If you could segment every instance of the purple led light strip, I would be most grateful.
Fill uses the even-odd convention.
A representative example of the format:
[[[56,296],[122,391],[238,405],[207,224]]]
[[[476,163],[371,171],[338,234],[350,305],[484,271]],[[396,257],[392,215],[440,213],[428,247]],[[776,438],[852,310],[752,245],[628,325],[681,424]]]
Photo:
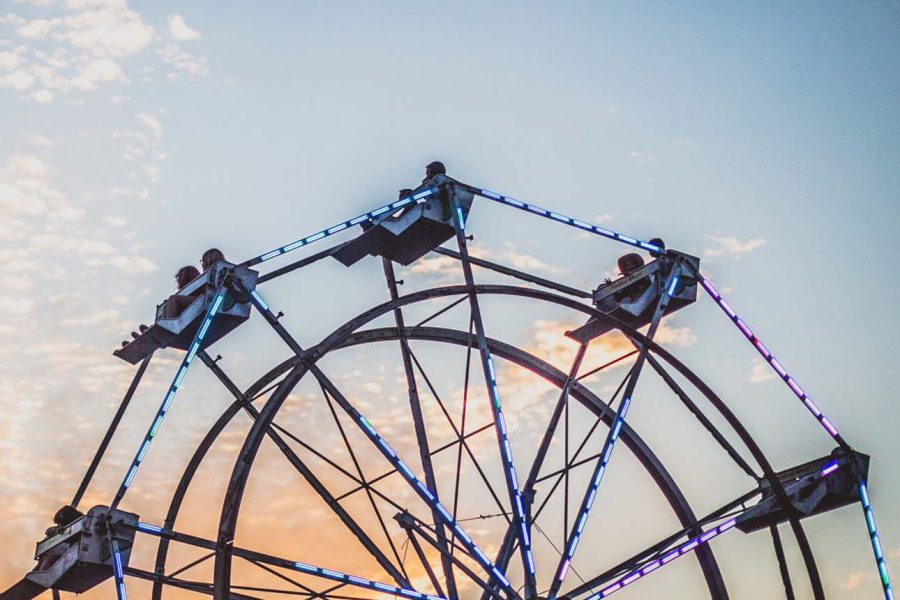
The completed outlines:
[[[665,553],[662,557],[626,574],[599,592],[587,597],[585,600],[598,600],[607,597],[665,565],[686,554],[695,550],[701,545],[707,543],[734,527],[740,518],[738,516],[704,532],[681,545]],[[840,464],[836,461],[830,461],[818,472],[807,477],[824,478],[838,470]],[[793,485],[800,485],[799,481]],[[893,600],[892,596],[887,599]]]
[[[721,525],[711,529],[694,538],[690,539],[682,545],[670,551],[658,559],[644,566],[625,575],[609,586],[597,593],[590,596],[585,600],[598,600],[609,596],[659,568],[694,550],[702,544],[706,543],[732,528],[736,525],[736,519],[730,519]]]
[[[833,424],[799,385],[743,320],[705,277],[697,273],[698,278],[704,289],[742,333],[779,377],[801,401],[807,409],[819,422],[832,438],[836,440],[842,447],[847,445]]]

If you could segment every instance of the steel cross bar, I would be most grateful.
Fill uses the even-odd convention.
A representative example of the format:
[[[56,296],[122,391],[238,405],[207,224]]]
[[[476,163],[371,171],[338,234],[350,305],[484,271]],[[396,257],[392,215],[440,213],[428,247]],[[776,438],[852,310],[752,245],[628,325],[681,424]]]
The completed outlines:
[[[599,488],[626,417],[644,363],[648,355],[648,346],[641,345],[639,354],[630,374],[623,393],[623,399],[619,406],[603,445],[600,458],[597,462],[591,476],[590,483],[586,490],[577,515],[566,541],[564,554],[562,555],[548,594],[548,600],[555,599],[565,578],[580,541]],[[664,285],[659,287],[661,294],[655,310],[646,337],[652,341],[669,301],[674,294],[677,286],[681,269],[681,261],[674,262]]]
[[[317,477],[301,458],[295,453],[274,429],[270,428],[266,433],[291,464],[320,497],[379,564],[399,585],[406,587],[410,586],[409,582],[350,515]],[[198,354],[204,363],[222,383],[236,399],[242,401],[245,410],[252,420],[256,420],[259,416],[259,412],[217,364],[204,350]]]
[[[439,597],[421,593],[411,589],[382,583],[338,571],[301,562],[294,561],[254,551],[241,548],[235,546],[231,549],[233,555],[249,560],[284,568],[347,585],[379,592],[398,595],[416,600],[446,600]],[[141,522],[123,524],[144,533],[199,547],[215,550],[217,543],[210,540]]]
[[[407,531],[408,538],[409,542],[412,546],[417,557],[425,570],[428,577],[434,587],[437,594],[442,596],[445,595],[441,586],[423,550],[421,545],[411,531]]]
[[[715,527],[709,529],[664,554],[660,557],[624,575],[608,586],[596,593],[589,596],[584,600],[599,600],[607,597],[654,571],[680,557],[693,551],[699,547],[731,529],[740,521],[742,515],[738,515]],[[824,478],[835,472],[839,467],[835,460],[825,465],[819,472],[812,475],[813,478]],[[794,485],[799,485],[802,480],[798,480]]]
[[[362,214],[358,216],[301,238],[246,261],[238,266],[250,267],[277,257],[335,234],[348,228],[381,215],[409,205],[424,202],[424,199],[438,191],[438,187],[432,187]]]
[[[565,215],[494,192],[478,187],[465,184],[459,184],[471,192],[486,199],[533,214],[573,227],[579,230],[594,234],[641,249],[655,253],[665,254],[665,249],[659,246],[630,237]]]
[[[587,299],[592,297],[592,293],[584,291],[502,265],[469,255],[469,260],[472,264],[531,283],[545,287],[570,295]],[[438,247],[431,251],[435,253],[458,260],[462,260],[459,252],[442,247]]]
[[[720,446],[745,473],[758,482],[761,478],[723,435],[693,401],[687,393],[653,356],[648,356],[647,360],[651,366],[687,408]]]
[[[859,493],[875,558],[880,580],[886,600],[894,600],[894,594],[876,524],[873,510],[870,503],[866,481],[862,480],[859,484]]]
[[[444,523],[452,530],[475,559],[490,575],[498,580],[503,588],[518,598],[518,595],[502,571],[496,567],[435,496],[433,492],[419,479],[388,443],[375,429],[362,413],[357,410],[331,381],[314,363],[309,363],[309,371],[350,417],[363,433],[384,457],[403,477],[407,481],[411,488],[425,503],[429,508],[437,512]],[[297,355],[303,357],[306,353],[278,321],[276,317],[255,289],[251,294],[251,300],[260,312],[279,335]]]
[[[843,448],[849,449],[849,446],[833,424],[781,364],[717,290],[704,276],[697,272],[696,276],[707,293],[754,347],[766,362],[797,397],[833,439]]]
[[[511,506],[524,568],[526,599],[536,597],[535,564],[531,546],[530,522],[527,517],[515,468],[494,365],[487,342],[484,325],[475,289],[475,284],[468,252],[464,229],[465,225],[462,210],[456,195],[451,194],[452,210],[459,253],[470,304],[471,317],[475,332],[487,390],[494,419],[502,464]]]
[[[436,498],[439,498],[437,483],[431,458],[431,453],[413,366],[409,348],[405,335],[405,325],[402,309],[398,307],[393,311],[398,334],[403,365],[408,387],[408,397],[422,466],[425,476],[426,485],[432,490]],[[458,595],[452,564],[448,556],[442,553],[441,558],[449,599],[456,600]],[[390,259],[382,258],[383,269],[391,300],[396,301],[399,296],[394,268]],[[432,510],[438,543],[447,548],[447,536],[439,513],[433,508]]]
[[[494,590],[490,583],[483,580],[471,569],[456,556],[449,552],[446,548],[442,548],[435,539],[430,536],[426,527],[423,527],[420,522],[408,513],[402,513],[396,517],[398,521],[407,532],[411,540],[415,541],[415,535],[416,533],[432,547],[442,555],[446,555],[449,559],[479,587],[483,589],[486,594],[499,600],[503,600],[503,598],[498,592]]]
[[[159,429],[184,378],[224,300],[226,289],[223,287],[218,289],[194,338],[173,379],[149,429],[131,464],[129,469],[118,490],[110,506],[115,509],[124,497],[149,449],[151,444]]]

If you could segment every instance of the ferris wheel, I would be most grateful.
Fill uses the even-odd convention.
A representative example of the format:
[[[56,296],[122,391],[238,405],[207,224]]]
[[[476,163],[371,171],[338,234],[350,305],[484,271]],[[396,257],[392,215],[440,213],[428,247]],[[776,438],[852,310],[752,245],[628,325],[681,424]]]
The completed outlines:
[[[740,583],[730,582],[716,545],[735,535],[769,539],[752,547],[774,559],[786,599],[807,588],[816,600],[827,596],[804,520],[844,507],[860,504],[885,598],[894,596],[867,489],[869,457],[857,451],[701,271],[699,258],[666,247],[660,239],[644,241],[449,177],[441,169],[395,201],[237,264],[221,259],[179,290],[180,311],[163,302],[154,321],[114,354],[138,368],[71,503],[59,511],[35,552],[36,566],[0,600],[28,600],[49,591],[55,598],[104,586],[124,600],[132,581],[147,581],[153,600],[184,594],[228,598],[368,598],[542,600],[597,600],[615,595],[637,598],[676,564],[679,577],[666,579],[670,597],[701,592],[714,600],[740,596]],[[700,294],[709,297],[835,445],[830,455],[808,456],[794,468],[776,471],[764,447],[735,413],[725,392],[715,391],[658,336],[664,316],[693,307]],[[466,225],[481,202],[531,214],[536,236],[546,227],[562,227],[627,248],[621,275],[588,292],[471,252]],[[269,306],[264,284],[330,259],[354,269],[369,256],[378,257],[389,297],[352,316],[323,338],[304,345],[281,322],[283,306]],[[193,451],[163,514],[139,515],[121,508],[127,493],[141,494],[139,472],[192,365],[199,361],[209,370],[230,402]],[[184,352],[180,363],[110,503],[81,511],[78,507],[155,353],[169,347]],[[654,453],[654,436],[667,422],[638,426],[628,416],[650,386],[663,391],[728,467],[717,495],[732,494],[716,506],[690,500],[679,477],[690,453]],[[254,510],[245,506],[248,484],[276,458],[291,470],[308,500],[320,506],[318,535],[304,535],[274,551],[243,544]],[[241,413],[250,419],[225,485],[216,527],[201,535],[187,532],[182,508],[209,453]],[[253,309],[291,356],[242,389],[207,350],[250,319]],[[535,314],[562,314],[577,325],[563,334],[575,351],[558,365],[505,337],[490,318],[515,304]],[[401,294],[395,265],[413,265],[434,255],[456,266],[460,280]],[[375,388],[356,385],[367,376],[340,370],[387,355],[398,361],[399,377]],[[591,348],[612,336],[622,341],[619,354],[597,366],[584,365]],[[269,263],[320,241],[341,238],[338,243],[263,273]],[[782,534],[788,534],[802,561],[802,574],[790,569]],[[155,548],[152,568],[136,566],[132,549]],[[667,513],[653,532],[641,502]],[[329,537],[348,539],[341,553],[319,551]],[[324,419],[290,420],[291,407],[324,415]],[[198,557],[182,565],[173,558],[179,548],[194,549]],[[519,400],[522,390],[541,390],[528,405]],[[476,272],[505,278],[502,283],[476,279]],[[631,478],[617,477],[617,462],[635,474]],[[643,486],[637,496],[622,490]]]

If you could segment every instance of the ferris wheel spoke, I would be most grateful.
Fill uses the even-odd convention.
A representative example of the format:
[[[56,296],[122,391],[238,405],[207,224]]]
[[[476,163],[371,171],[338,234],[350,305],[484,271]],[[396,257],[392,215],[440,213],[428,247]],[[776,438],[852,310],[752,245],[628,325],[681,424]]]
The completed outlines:
[[[435,475],[427,432],[418,391],[418,387],[411,359],[411,351],[405,336],[405,325],[402,309],[398,307],[394,311],[394,315],[403,365],[406,378],[409,404],[419,449],[420,460],[425,476],[426,485],[431,489],[437,499],[439,499],[439,492]],[[458,594],[451,561],[445,552],[440,556],[449,599],[454,600],[458,599]],[[391,300],[396,301],[399,296],[396,277],[391,259],[381,258]],[[438,543],[446,550],[448,546],[446,532],[439,513],[432,506],[432,512]]]
[[[322,386],[335,401],[354,421],[379,451],[401,474],[413,490],[429,507],[437,511],[445,525],[451,528],[480,565],[510,593],[515,597],[519,597],[502,571],[496,567],[440,502],[436,498],[433,493],[412,471],[388,443],[375,429],[372,425],[347,399],[316,365],[310,365],[310,371],[319,381]]]
[[[762,477],[756,474],[753,469],[734,447],[722,434],[705,414],[699,408],[685,391],[675,380],[654,356],[648,354],[647,360],[650,365],[687,408],[697,419],[736,464],[746,473],[758,482]]]
[[[388,530],[386,522],[376,501],[372,490],[367,481],[364,473],[347,435],[335,409],[330,396],[320,379],[320,387],[334,421],[340,433],[346,449],[353,463],[359,478],[364,487],[368,501],[392,552],[400,568],[403,573],[404,579],[408,581],[409,577],[394,541],[393,537]]]
[[[441,398],[415,354],[410,353],[414,363],[426,384],[430,392],[437,402],[443,413],[456,438],[460,440],[461,447],[465,452],[494,501],[501,512],[505,511],[504,505],[476,455],[466,441],[466,436],[464,436],[461,429],[458,429],[450,414]],[[495,427],[495,423],[491,423],[491,428]]]
[[[408,513],[404,513],[398,516],[398,520],[403,527],[407,530],[409,538],[414,545],[418,546],[416,535],[420,537],[440,554],[445,557],[474,583],[488,594],[500,600],[504,600],[503,596],[493,590],[491,585],[480,577],[454,554],[438,543],[438,540],[430,535],[431,530],[427,530],[422,523],[413,517]]]
[[[529,598],[536,596],[535,565],[531,543],[530,521],[527,516],[513,458],[494,365],[488,345],[484,326],[475,287],[475,283],[468,254],[464,225],[463,213],[456,195],[452,193],[451,198],[454,225],[461,263],[468,294],[472,320],[477,341],[484,379],[491,409],[495,422],[500,456],[519,544],[525,578],[525,595]]]
[[[474,323],[470,315],[469,321],[465,363],[460,413],[460,434],[459,436],[460,444],[457,450],[457,454],[455,466],[455,473],[452,515],[454,519],[458,518],[460,483],[462,466],[463,444],[466,438],[467,413],[468,405],[468,393],[471,369],[472,341]],[[462,301],[466,298],[464,295],[458,300]]]
[[[437,594],[441,596],[445,595],[439,581],[432,568],[430,562],[425,554],[423,549],[417,538],[413,535],[411,531],[407,529],[407,540],[412,547],[420,563],[425,570],[428,577]]]
[[[593,593],[599,587],[603,586],[616,577],[620,577],[648,564],[664,555],[666,550],[678,541],[686,536],[696,536],[701,534],[704,525],[730,518],[735,516],[734,510],[753,498],[761,494],[761,490],[757,488],[746,493],[732,500],[663,539],[656,542],[598,575],[592,577],[564,594],[568,598],[573,598],[586,593]]]
[[[345,471],[341,466],[334,467],[341,470],[344,474],[349,476],[353,481],[357,483],[357,487],[351,489],[336,498],[340,500],[353,495],[361,491],[366,487],[354,476]],[[460,439],[456,439],[445,444],[431,451],[432,457],[454,447],[461,447]],[[383,471],[380,475],[369,479],[367,486],[371,486],[394,475],[399,474],[394,470]],[[465,439],[469,439],[494,427],[493,422],[491,422],[465,434]]]
[[[234,556],[247,560],[285,569],[352,587],[389,594],[393,594],[416,600],[438,600],[438,597],[423,593],[410,588],[383,583],[328,568],[288,559],[232,545],[231,551]],[[142,522],[135,522],[123,524],[140,532],[197,547],[212,550],[217,549],[217,542],[200,537]]]
[[[357,539],[379,564],[399,585],[409,586],[408,577],[397,568],[330,492],[327,487],[274,429],[274,424],[267,431],[268,436],[287,460]],[[224,371],[204,350],[197,354],[202,361],[233,396],[243,403],[244,409],[254,422],[259,416],[259,412],[245,396]]]
[[[645,343],[640,349],[637,359],[630,372],[623,394],[623,399],[617,410],[601,451],[601,456],[596,463],[583,497],[574,523],[566,539],[564,556],[560,558],[548,595],[548,600],[554,600],[567,575],[571,563],[575,556],[601,483],[625,420],[645,361],[648,354],[648,348]],[[647,340],[652,341],[671,298],[675,292],[681,270],[680,261],[675,261],[664,284],[646,335]]]
[[[536,456],[532,464],[523,489],[523,494],[532,495],[534,491],[534,486],[540,473],[544,459],[555,434],[557,426],[564,408],[568,402],[568,392],[571,384],[575,381],[586,351],[586,345],[581,345],[578,350],[571,366],[566,380],[561,389],[559,397],[552,413],[547,427],[538,448]],[[516,538],[516,533],[511,526],[506,532],[497,557],[497,563],[506,566],[513,551],[513,542]],[[531,519],[532,525],[537,516],[533,515]]]
[[[564,473],[580,465],[588,458],[576,463],[587,445],[592,438],[594,432],[602,422],[602,416],[598,415],[584,436],[571,458],[562,469],[542,476],[538,473],[531,485],[525,488],[525,493],[534,494],[536,485],[551,478],[555,478],[554,482],[536,510],[532,511],[532,524],[537,527],[537,521],[553,497],[554,493],[562,482]],[[515,549],[515,538],[513,530],[508,530],[498,553],[497,563],[505,568]],[[632,369],[629,369],[608,401],[607,405],[612,407],[629,378]],[[620,359],[617,359],[606,365],[613,364]],[[486,600],[486,596],[482,595],[482,600]]]
[[[538,477],[533,485],[532,489],[539,483],[552,479],[556,479],[547,492],[538,508],[533,514],[533,520],[537,520],[548,506],[553,497],[555,492],[563,480],[564,473],[578,467],[588,461],[599,458],[599,452],[592,457],[578,460],[582,453],[593,438],[593,434],[603,421],[602,416],[598,415],[582,439],[568,463],[558,470]],[[611,407],[616,401],[630,376],[631,369],[625,375],[606,405]]]
[[[328,592],[318,592],[300,582],[295,580],[256,560],[245,559],[248,563],[252,564],[258,568],[279,578],[304,591],[313,597],[323,595]],[[344,586],[340,584],[329,588],[329,591],[343,587]]]

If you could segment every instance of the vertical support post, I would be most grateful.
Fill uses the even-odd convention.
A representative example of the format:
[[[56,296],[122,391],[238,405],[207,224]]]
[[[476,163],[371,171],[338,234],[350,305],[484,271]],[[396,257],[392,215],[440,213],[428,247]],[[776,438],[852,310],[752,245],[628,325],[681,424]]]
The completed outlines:
[[[394,314],[408,390],[408,396],[420,455],[420,459],[425,476],[426,485],[432,490],[436,498],[440,499],[438,488],[433,466],[428,438],[414,371],[406,336],[404,319],[401,308],[395,308]],[[450,600],[456,600],[458,596],[452,565],[448,555],[441,553],[442,566]],[[391,300],[396,300],[399,296],[396,278],[392,262],[387,258],[382,258],[383,268]],[[447,534],[440,515],[433,507],[432,513],[438,543],[448,550]]]
[[[639,354],[624,389],[622,401],[617,410],[584,496],[579,512],[567,539],[564,552],[560,559],[555,576],[547,596],[549,600],[555,599],[568,572],[571,561],[574,557],[601,482],[628,411],[635,388],[648,354],[647,345],[641,345]],[[669,300],[674,294],[677,287],[681,265],[680,261],[675,261],[672,266],[665,283],[660,289],[660,297],[653,315],[646,337],[652,341],[668,305]]]
[[[462,210],[454,191],[451,187],[443,192],[449,196],[442,201],[451,202],[452,214],[465,282],[469,292],[469,302],[488,394],[490,401],[507,488],[514,518],[525,575],[525,599],[536,598],[535,565],[531,546],[530,531],[530,523],[527,519],[516,473],[493,362],[488,346],[480,308],[475,289],[475,284],[467,248]]]
[[[870,503],[866,481],[862,479],[859,484],[859,493],[874,554],[880,580],[886,600],[894,600],[894,594],[887,567],[875,520],[874,513]]]

